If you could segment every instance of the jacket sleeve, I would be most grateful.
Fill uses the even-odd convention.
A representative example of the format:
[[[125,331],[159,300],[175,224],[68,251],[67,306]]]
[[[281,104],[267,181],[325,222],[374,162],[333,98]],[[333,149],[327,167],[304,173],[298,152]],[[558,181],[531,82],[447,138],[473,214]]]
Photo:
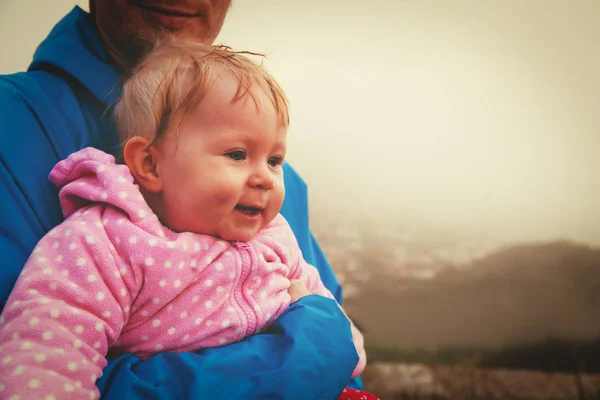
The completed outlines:
[[[69,220],[45,235],[35,248],[20,276],[2,314],[2,324],[0,332],[0,344],[4,361],[0,363],[0,378],[6,398],[16,394],[23,399],[43,399],[50,395],[67,399],[98,399],[99,393],[95,383],[106,363],[105,355],[109,347],[114,344],[126,319],[125,311],[130,301],[130,289],[121,277],[122,270],[118,270],[111,251],[98,251],[110,247],[107,239],[97,235],[101,229],[91,230],[81,221],[71,222]]]
[[[286,238],[285,242],[289,244],[285,252],[288,258],[287,261],[290,267],[290,275],[289,279],[299,280],[303,282],[311,293],[326,297],[335,300],[334,296],[324,285],[316,268],[306,262],[291,230],[284,219],[282,218],[279,228],[281,231],[281,236]],[[355,349],[359,356],[359,360],[352,374],[352,378],[359,376],[364,370],[366,363],[366,353],[364,347],[364,337],[348,317],[350,322]]]

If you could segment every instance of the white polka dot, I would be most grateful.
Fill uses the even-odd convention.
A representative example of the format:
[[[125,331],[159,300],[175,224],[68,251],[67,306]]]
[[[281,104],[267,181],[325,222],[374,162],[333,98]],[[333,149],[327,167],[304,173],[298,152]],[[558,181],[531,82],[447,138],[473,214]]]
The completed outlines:
[[[53,291],[57,290],[57,284],[53,282],[53,283],[50,284],[50,289]]]
[[[59,354],[65,354],[65,350],[61,348],[57,348],[56,350],[55,348],[55,352]]]
[[[43,263],[47,262],[47,258],[42,256],[42,257],[37,258],[37,262],[39,263]]]
[[[65,383],[64,386],[65,391],[70,392],[74,391],[74,389],[75,389],[73,385],[69,383]]]
[[[151,257],[147,257],[145,261],[145,264],[148,266],[152,266],[154,263],[154,259]]]
[[[73,345],[75,348],[79,348],[82,347],[82,343],[83,344],[81,340],[80,339],[76,339],[73,343]]]
[[[212,263],[213,259],[211,257],[207,257],[205,261],[205,264],[208,265],[211,263]]]
[[[29,291],[28,289],[28,293],[32,295],[37,295],[38,293],[38,291],[34,289],[30,289]]]
[[[216,288],[216,292],[218,293],[222,293],[224,290],[225,289],[221,286],[219,286]]]
[[[171,304],[169,304],[169,306],[167,308],[168,311],[171,311],[173,309],[173,305]]]
[[[205,307],[208,309],[212,308],[213,304],[213,302],[209,300],[205,302]]]
[[[204,285],[207,287],[211,287],[213,285],[213,281],[211,279],[207,279],[206,281],[205,279]]]
[[[15,375],[22,375],[25,371],[26,370],[25,366],[24,366],[21,365],[16,367],[13,373]]]
[[[155,305],[159,303],[160,301],[161,300],[157,297],[154,297],[153,300],[153,302]]]
[[[213,325],[213,321],[212,320],[208,320],[207,322],[206,320],[206,326],[209,327]]]
[[[75,250],[77,246],[76,245],[75,243],[70,243],[69,245],[69,249],[73,251],[74,250]]]
[[[74,330],[77,334],[81,334],[84,330],[83,326],[81,325],[77,325]]]
[[[69,370],[70,371],[76,371],[77,369],[77,364],[74,362],[69,362],[67,366],[67,367]]]
[[[229,306],[227,311],[231,313],[236,311],[235,310],[232,306],[231,306]]]
[[[12,357],[11,356],[7,356],[2,359],[2,364],[5,365],[11,362],[12,361]]]
[[[46,395],[44,399],[45,400],[56,400],[56,397],[53,395]]]
[[[93,374],[90,379],[92,383],[96,383],[97,379],[97,375]]]
[[[16,306],[20,305],[21,301],[17,300],[16,300],[10,305],[13,307],[18,307]]]
[[[184,251],[187,251],[188,249],[188,245],[186,241],[183,241],[183,245],[182,246]]]
[[[175,242],[167,242],[167,246],[170,250],[171,249],[175,248]]]
[[[224,268],[223,264],[220,262],[219,262],[215,264],[215,269],[219,271],[222,271]]]
[[[235,277],[235,273],[230,273],[229,276],[230,279],[234,279]]]
[[[186,318],[188,316],[188,312],[187,311],[183,311],[180,315],[180,318]]]
[[[142,341],[148,341],[149,339],[149,337],[145,335],[143,336],[142,337]]]
[[[65,277],[69,275],[69,271],[67,270],[63,270],[62,273],[64,277],[65,275]]]
[[[161,323],[161,321],[157,319],[154,319],[152,323],[153,327],[159,327]]]
[[[195,303],[199,301],[199,296],[194,296],[192,299],[193,302]]]
[[[99,173],[103,172],[106,168],[106,166],[105,165],[101,165],[95,170]]]
[[[139,210],[138,213],[138,217],[140,218],[144,218],[146,217],[146,213],[145,210]]]
[[[196,260],[192,260],[190,264],[192,268],[193,267],[196,267],[197,263]]]
[[[53,337],[53,333],[51,331],[47,331],[42,334],[42,338],[44,341],[48,341],[52,339]]]
[[[62,255],[58,255],[55,259],[55,261],[59,262],[58,263],[62,262],[63,258],[63,256]]]
[[[19,395],[13,395],[9,398],[7,399],[9,400],[19,400],[21,399]]]
[[[6,321],[5,320],[4,316],[0,316],[0,324],[2,324]]]
[[[155,349],[158,351],[160,351],[165,347],[161,344],[157,344],[155,347]]]
[[[148,245],[152,247],[155,247],[157,244],[157,240],[154,238],[152,238],[148,240]]]
[[[170,329],[169,327],[168,333],[169,335],[173,335],[175,332],[175,328],[171,327]]]
[[[230,323],[230,321],[228,320],[226,320],[222,322],[222,328],[226,328],[229,327]]]
[[[96,298],[99,302],[100,301],[104,300],[105,296],[106,295],[102,292],[98,292],[96,296]]]
[[[183,261],[179,263],[178,267],[180,270],[184,268],[185,263]]]
[[[130,311],[130,307],[128,305],[126,306],[125,306],[124,310],[125,312],[129,312]]]
[[[67,229],[65,232],[65,236],[67,236],[67,237],[71,235],[72,231],[71,229]]]
[[[126,296],[127,292],[125,288],[121,288],[120,292],[121,296]]]
[[[30,326],[32,326],[33,327],[38,325],[40,321],[41,320],[37,317],[32,317],[29,321]]]
[[[75,282],[71,281],[68,282],[68,283],[70,287],[75,288],[79,287],[78,286]]]
[[[224,344],[226,343],[226,339],[224,338],[220,338],[219,341],[220,344]]]
[[[44,297],[39,300],[40,304],[41,304],[45,305],[50,303],[50,299],[46,297]]]
[[[198,317],[199,318],[196,318],[194,322],[196,326],[197,325],[200,325],[202,321],[202,319]]]
[[[35,389],[39,388],[42,384],[39,379],[33,379],[29,381],[29,387],[33,389]]]
[[[189,338],[189,334],[185,334],[187,335],[184,335],[182,339],[183,341],[187,341]]]
[[[81,257],[77,259],[76,264],[77,266],[82,267],[87,265],[87,260],[85,258]]]
[[[26,350],[28,350],[32,348],[33,347],[33,343],[29,341],[24,341],[21,345],[21,349]]]
[[[102,316],[105,318],[109,318],[111,316],[111,312],[107,310],[105,310],[104,312],[103,310]]]
[[[92,359],[93,362],[95,363],[99,361],[100,357],[97,353]]]
[[[100,349],[101,345],[101,342],[95,342],[93,346],[96,349]]]
[[[121,275],[127,275],[127,269],[124,267],[119,270]]]
[[[87,277],[88,282],[90,282],[91,283],[96,281],[97,279],[95,275],[91,274]]]
[[[46,355],[41,353],[34,355],[34,360],[37,362],[42,362],[46,360]]]
[[[118,194],[119,198],[124,199],[127,197],[127,193],[123,191],[120,191]]]
[[[58,231],[58,229],[56,228],[52,229],[48,234],[50,236],[54,236]]]
[[[164,267],[168,269],[172,267],[172,264],[170,260],[166,260],[164,264]]]
[[[146,317],[150,315],[151,314],[147,311],[145,310],[141,312],[142,316]]]
[[[126,181],[126,180],[123,176],[119,176],[117,179],[119,183],[125,183]]]
[[[86,237],[86,242],[89,244],[91,244],[95,242],[95,238],[93,236],[89,235],[87,236]]]
[[[135,236],[131,236],[129,239],[129,243],[131,244],[135,244],[137,241],[137,237]]]
[[[179,288],[181,286],[181,282],[180,280],[176,280],[174,283],[174,287]]]
[[[0,392],[4,391],[5,387],[4,384],[0,384]]]

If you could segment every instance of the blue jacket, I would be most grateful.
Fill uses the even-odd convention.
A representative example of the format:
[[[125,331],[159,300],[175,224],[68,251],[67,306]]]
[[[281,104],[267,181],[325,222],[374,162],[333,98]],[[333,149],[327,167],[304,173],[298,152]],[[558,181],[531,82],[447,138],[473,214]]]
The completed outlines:
[[[55,164],[77,150],[90,146],[115,154],[119,151],[118,138],[109,110],[119,95],[120,74],[107,63],[107,57],[91,19],[87,13],[76,7],[56,25],[48,37],[39,47],[27,72],[0,77],[0,277],[0,304],[4,304],[25,261],[41,237],[62,220],[56,189],[47,180],[49,172]],[[225,347],[205,350],[198,353],[160,354],[144,361],[133,355],[124,355],[110,361],[98,385],[104,398],[111,399],[232,399],[236,398],[255,399],[334,399],[345,386],[358,387],[361,380],[347,383],[358,359],[348,323],[332,300],[313,295],[299,300],[266,332]],[[285,165],[286,198],[282,211],[292,227],[307,261],[317,267],[324,283],[341,303],[341,288],[308,226],[307,188],[304,182],[289,165]]]

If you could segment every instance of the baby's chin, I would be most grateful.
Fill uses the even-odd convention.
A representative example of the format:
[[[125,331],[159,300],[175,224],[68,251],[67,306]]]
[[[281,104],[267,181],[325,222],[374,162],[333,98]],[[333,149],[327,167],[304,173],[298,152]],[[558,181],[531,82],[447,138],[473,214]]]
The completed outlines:
[[[255,237],[258,232],[254,230],[250,231],[246,230],[239,230],[241,231],[228,232],[224,232],[217,236],[224,240],[232,242],[246,242],[250,241]]]

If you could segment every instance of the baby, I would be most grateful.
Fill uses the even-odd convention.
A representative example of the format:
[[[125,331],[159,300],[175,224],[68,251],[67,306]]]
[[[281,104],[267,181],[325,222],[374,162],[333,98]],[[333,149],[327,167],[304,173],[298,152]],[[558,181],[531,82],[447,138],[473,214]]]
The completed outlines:
[[[62,398],[93,399],[99,396],[95,383],[106,363],[106,354],[134,353],[144,358],[160,352],[185,352],[229,344],[267,328],[290,304],[290,280],[300,280],[312,293],[334,298],[321,282],[317,270],[305,262],[290,227],[279,213],[284,197],[282,164],[286,154],[286,135],[289,122],[287,100],[279,85],[262,67],[227,48],[165,40],[137,68],[123,87],[122,98],[115,110],[123,145],[123,165],[117,164],[112,156],[92,148],[83,149],[57,164],[49,178],[58,188],[65,221],[46,235],[34,249],[0,317],[0,391],[0,396],[20,395],[22,399]],[[359,361],[352,376],[362,373],[366,362],[362,334],[351,325]]]

